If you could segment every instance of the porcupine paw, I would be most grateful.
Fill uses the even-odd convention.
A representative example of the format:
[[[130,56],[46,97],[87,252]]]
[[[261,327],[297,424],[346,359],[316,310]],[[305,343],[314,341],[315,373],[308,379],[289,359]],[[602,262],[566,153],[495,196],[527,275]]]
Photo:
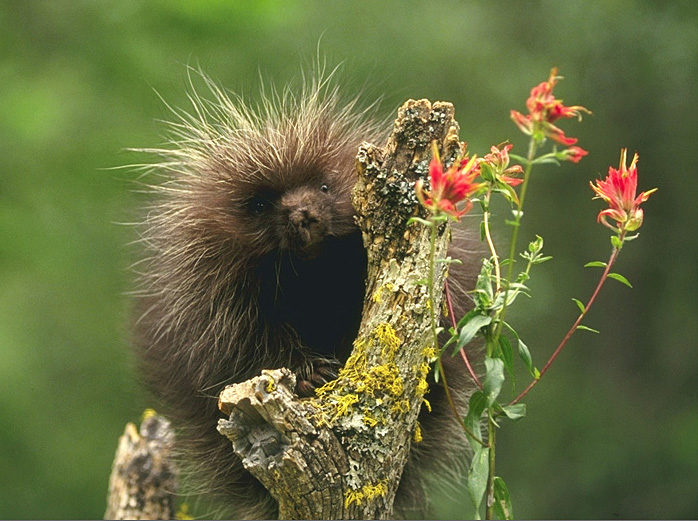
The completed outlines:
[[[337,378],[339,368],[340,364],[335,361],[327,360],[316,360],[311,363],[311,366],[296,373],[297,379],[296,391],[299,397],[311,397],[315,396],[315,390],[321,387],[325,384]]]

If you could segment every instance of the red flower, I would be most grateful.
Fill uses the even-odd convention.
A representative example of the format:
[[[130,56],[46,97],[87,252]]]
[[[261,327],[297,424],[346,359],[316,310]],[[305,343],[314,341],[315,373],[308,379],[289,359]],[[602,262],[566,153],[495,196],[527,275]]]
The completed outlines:
[[[468,198],[474,194],[483,184],[473,182],[480,172],[476,155],[471,158],[466,157],[456,161],[444,172],[438,153],[434,144],[434,152],[429,168],[429,172],[431,187],[431,192],[424,190],[422,179],[418,180],[415,186],[417,196],[423,206],[434,213],[444,212],[458,219],[472,208],[472,203]],[[458,210],[457,205],[465,200],[465,205],[462,210]]]
[[[598,214],[597,221],[614,230],[620,232],[627,231],[631,232],[637,230],[643,223],[643,211],[639,205],[646,201],[656,188],[643,192],[636,196],[637,186],[637,166],[638,156],[636,152],[629,167],[626,166],[627,158],[627,149],[621,149],[619,169],[609,168],[609,173],[605,180],[597,180],[595,184],[590,181],[590,185],[596,194],[596,198],[601,198],[609,204],[609,208],[602,211]],[[607,217],[616,221],[617,228],[607,222]]]
[[[496,145],[491,147],[491,152],[479,160],[482,173],[484,179],[494,182],[500,181],[511,186],[516,186],[524,181],[521,178],[511,177],[511,174],[520,174],[524,172],[520,165],[508,166],[510,161],[509,155],[509,151],[514,145],[508,144],[499,149]]]
[[[521,131],[528,135],[532,135],[538,141],[549,138],[563,145],[573,145],[577,142],[576,138],[567,137],[561,129],[552,123],[561,118],[581,117],[581,112],[591,113],[587,109],[581,106],[564,106],[561,100],[555,99],[553,95],[553,89],[561,77],[557,76],[557,68],[553,68],[548,80],[539,84],[531,90],[530,95],[526,102],[529,114],[524,115],[514,110],[510,111],[511,118]]]
[[[558,153],[557,158],[561,160],[566,160],[570,161],[574,163],[578,163],[582,158],[584,156],[588,155],[587,151],[577,146],[572,146]]]

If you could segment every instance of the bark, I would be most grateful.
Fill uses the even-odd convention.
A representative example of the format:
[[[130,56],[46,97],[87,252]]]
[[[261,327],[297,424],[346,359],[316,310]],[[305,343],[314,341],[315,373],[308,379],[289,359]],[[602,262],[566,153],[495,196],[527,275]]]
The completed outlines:
[[[244,465],[278,500],[281,519],[390,519],[393,501],[417,426],[417,418],[427,388],[426,377],[434,355],[430,325],[427,280],[429,267],[430,232],[423,224],[406,224],[411,216],[426,217],[415,196],[414,181],[427,175],[432,141],[436,141],[443,161],[448,164],[461,150],[453,108],[449,103],[409,100],[399,109],[395,127],[385,147],[362,143],[357,158],[358,181],[353,197],[369,260],[366,297],[361,327],[350,358],[336,380],[319,390],[317,398],[301,400],[294,395],[295,376],[285,369],[264,371],[260,377],[228,387],[220,396],[219,406],[230,418],[219,422],[219,431],[228,437]],[[436,258],[445,257],[451,232],[447,224],[440,226],[436,247]],[[435,309],[440,309],[445,265],[438,263],[434,279]]]
[[[171,458],[174,436],[169,422],[160,416],[153,415],[144,419],[138,431],[133,423],[128,423],[124,433],[120,438],[110,478],[107,505],[104,519],[175,519],[175,503],[177,488],[177,474]]]

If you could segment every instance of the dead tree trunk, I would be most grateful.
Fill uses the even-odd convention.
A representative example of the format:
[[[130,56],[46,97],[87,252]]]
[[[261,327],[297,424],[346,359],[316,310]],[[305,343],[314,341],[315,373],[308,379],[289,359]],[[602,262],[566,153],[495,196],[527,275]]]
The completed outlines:
[[[109,482],[108,498],[105,519],[173,519],[175,515],[175,505],[177,489],[177,473],[171,456],[174,440],[174,435],[169,422],[160,416],[150,415],[144,419],[138,431],[133,423],[128,423],[124,433],[120,438]]]
[[[230,418],[219,422],[219,431],[230,439],[243,464],[278,500],[281,519],[386,519],[392,516],[392,504],[417,426],[417,417],[427,389],[426,377],[434,355],[429,316],[428,289],[424,282],[429,271],[430,231],[420,224],[406,224],[411,216],[425,216],[415,197],[414,182],[427,174],[432,140],[436,141],[442,157],[449,163],[461,150],[453,108],[449,103],[410,100],[400,108],[393,132],[384,148],[363,143],[357,156],[358,183],[352,196],[369,257],[367,288],[361,326],[352,354],[336,380],[319,390],[317,398],[302,401],[294,395],[295,376],[286,369],[267,371],[257,378],[228,387],[220,396],[219,406]],[[440,310],[445,264],[438,264],[434,279],[435,295],[434,308]],[[446,256],[450,232],[448,225],[441,226],[436,244],[436,258]]]

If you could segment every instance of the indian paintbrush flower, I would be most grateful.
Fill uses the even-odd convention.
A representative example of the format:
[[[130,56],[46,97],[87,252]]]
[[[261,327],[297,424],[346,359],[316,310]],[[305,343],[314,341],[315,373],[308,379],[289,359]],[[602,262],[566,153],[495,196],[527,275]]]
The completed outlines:
[[[596,198],[600,198],[607,202],[609,207],[598,214],[597,221],[619,233],[636,231],[643,224],[643,211],[639,205],[644,202],[658,189],[654,188],[636,195],[637,189],[637,163],[639,158],[636,152],[629,167],[627,165],[627,149],[621,149],[619,169],[610,167],[606,179],[590,183],[591,188],[596,194]],[[607,218],[616,220],[616,227],[609,223]]]
[[[501,192],[509,201],[518,204],[518,197],[513,187],[523,183],[525,179],[511,176],[517,174],[523,174],[523,168],[519,165],[509,166],[509,151],[514,145],[508,144],[501,147],[495,146],[491,146],[491,152],[479,160],[480,164],[480,170],[482,179],[489,185],[487,190]]]
[[[488,181],[498,181],[512,186],[516,186],[524,181],[520,178],[512,177],[512,174],[520,174],[524,172],[520,165],[516,165],[509,167],[510,158],[509,157],[509,151],[514,145],[508,144],[499,149],[496,145],[491,147],[491,152],[479,160],[482,178]]]
[[[542,142],[545,138],[549,138],[561,144],[568,146],[577,143],[577,138],[567,137],[562,129],[553,124],[558,119],[576,117],[581,120],[581,112],[591,113],[583,106],[564,106],[562,100],[556,99],[553,94],[553,89],[561,77],[557,76],[557,68],[553,68],[547,81],[541,83],[532,89],[526,103],[529,112],[528,116],[514,110],[510,112],[511,118],[521,131],[532,136],[538,142]],[[578,154],[575,158],[582,158]]]
[[[575,145],[561,151],[558,151],[556,154],[557,159],[564,161],[570,161],[574,163],[581,161],[582,157],[588,155],[587,151]]]
[[[476,155],[469,159],[468,155],[456,160],[445,172],[437,151],[435,143],[433,149],[433,157],[429,166],[429,173],[431,188],[431,192],[424,190],[422,179],[418,180],[415,186],[416,193],[420,203],[432,213],[444,213],[458,219],[472,208],[472,202],[468,199],[481,188],[482,183],[474,183],[475,178],[480,174],[480,167]],[[457,204],[465,202],[464,207],[458,211]]]

